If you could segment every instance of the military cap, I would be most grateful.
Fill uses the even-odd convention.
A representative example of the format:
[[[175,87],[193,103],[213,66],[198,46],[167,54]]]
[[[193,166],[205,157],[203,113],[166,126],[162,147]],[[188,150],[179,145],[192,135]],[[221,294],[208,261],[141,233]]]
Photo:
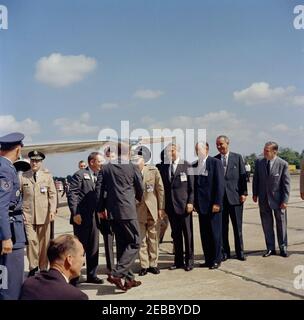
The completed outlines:
[[[150,160],[151,156],[151,152],[148,147],[142,146],[138,146],[134,151],[133,155],[132,156],[133,159],[141,157],[143,158],[145,162],[148,162]]]
[[[8,150],[18,145],[24,146],[22,140],[25,138],[24,134],[18,132],[14,132],[1,137],[0,138],[0,149],[3,150]]]
[[[28,153],[28,158],[29,156],[30,160],[43,160],[45,159],[45,155],[43,153],[36,150],[34,150]]]
[[[18,160],[13,163],[15,164],[13,164],[16,169],[17,172],[25,172],[31,169],[31,167],[29,161],[26,159],[21,159],[23,160]]]

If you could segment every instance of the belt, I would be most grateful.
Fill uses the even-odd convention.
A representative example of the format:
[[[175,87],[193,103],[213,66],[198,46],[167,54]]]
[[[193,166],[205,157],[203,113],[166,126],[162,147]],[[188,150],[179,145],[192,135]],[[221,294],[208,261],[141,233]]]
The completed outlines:
[[[9,210],[9,217],[13,217],[16,216],[24,214],[23,213],[23,211],[22,210],[18,210],[12,211],[14,210]]]

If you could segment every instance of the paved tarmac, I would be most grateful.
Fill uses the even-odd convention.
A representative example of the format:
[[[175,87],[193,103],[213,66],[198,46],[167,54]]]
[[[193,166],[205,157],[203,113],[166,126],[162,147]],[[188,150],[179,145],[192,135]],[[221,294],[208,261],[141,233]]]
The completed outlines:
[[[292,176],[292,188],[288,211],[288,225],[289,257],[272,256],[267,258],[262,257],[265,247],[264,237],[261,225],[258,206],[251,201],[251,182],[249,186],[250,194],[247,199],[244,211],[244,217],[243,230],[245,250],[247,261],[243,262],[232,258],[223,263],[219,269],[211,270],[199,267],[199,263],[203,262],[203,257],[198,226],[198,218],[194,213],[195,269],[189,273],[182,270],[169,271],[168,267],[173,263],[172,246],[170,235],[170,230],[168,229],[165,236],[164,243],[160,245],[160,251],[159,266],[162,272],[158,275],[149,274],[143,277],[137,277],[143,284],[124,293],[106,281],[101,285],[82,283],[78,287],[87,294],[91,300],[137,300],[146,299],[153,300],[157,299],[162,300],[166,299],[181,300],[206,299],[279,299],[304,299],[304,204],[299,195],[299,176]],[[73,232],[69,221],[69,211],[64,198],[61,198],[55,228],[55,235]],[[105,269],[105,258],[102,237],[100,237],[100,262],[99,276],[106,280]],[[230,245],[233,250],[233,235],[230,227]],[[134,267],[134,271],[139,272],[138,259]],[[297,266],[302,269],[302,273],[294,273]],[[85,268],[82,272],[85,276]]]

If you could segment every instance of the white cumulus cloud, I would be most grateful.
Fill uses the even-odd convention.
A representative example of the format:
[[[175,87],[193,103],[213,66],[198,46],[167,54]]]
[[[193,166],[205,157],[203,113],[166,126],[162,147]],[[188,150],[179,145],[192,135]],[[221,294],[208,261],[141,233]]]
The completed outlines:
[[[18,122],[13,115],[0,115],[0,135],[4,135],[9,133],[12,132],[21,132],[26,135],[25,140],[30,141],[32,140],[31,136],[40,133],[40,126],[38,122],[31,119],[32,118],[27,118]]]
[[[159,90],[143,89],[141,90],[137,90],[134,94],[133,96],[137,98],[144,99],[154,99],[159,98],[162,94],[163,96],[164,92]]]
[[[66,136],[85,135],[93,134],[97,134],[99,129],[98,126],[93,126],[89,124],[90,116],[90,114],[86,112],[86,113],[81,114],[79,119],[58,118],[53,121],[53,125],[58,128],[61,133]]]
[[[38,60],[36,64],[36,69],[35,78],[39,81],[53,87],[65,87],[77,82],[81,81],[87,74],[91,72],[96,68],[97,64],[96,59],[82,55],[67,55],[65,56],[59,53],[53,53],[47,57],[43,57]]]
[[[285,88],[281,87],[271,88],[267,82],[258,82],[254,83],[249,87],[240,91],[235,91],[233,94],[235,100],[241,103],[245,103],[247,105],[268,104],[270,103],[283,102],[284,104],[293,97],[292,95],[295,90],[295,87],[289,86]]]

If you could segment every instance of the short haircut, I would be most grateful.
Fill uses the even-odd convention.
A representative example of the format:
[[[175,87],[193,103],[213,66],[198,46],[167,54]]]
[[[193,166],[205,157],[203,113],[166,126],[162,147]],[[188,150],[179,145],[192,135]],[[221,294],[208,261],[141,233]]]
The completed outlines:
[[[78,164],[80,165],[81,164],[86,162],[84,160],[80,160]]]
[[[207,142],[198,142],[197,141],[196,146],[201,145],[205,145],[206,149],[210,150],[209,149],[209,143]]]
[[[277,143],[272,141],[267,142],[265,143],[265,147],[271,147],[273,151],[278,151],[279,147]]]
[[[95,160],[98,155],[102,155],[98,152],[92,152],[88,157],[88,163],[89,165],[91,160]]]
[[[171,143],[169,143],[166,147],[167,153],[169,150],[169,148],[175,147],[177,151],[180,151],[180,145],[173,142]]]
[[[76,240],[79,240],[76,236],[68,234],[63,234],[52,240],[50,240],[47,251],[47,255],[50,263],[51,264],[57,260],[60,260],[66,254],[70,253],[75,254],[77,249],[76,248]]]
[[[222,135],[218,136],[216,140],[220,139],[224,139],[227,144],[231,143],[230,142],[229,138],[225,135]]]

